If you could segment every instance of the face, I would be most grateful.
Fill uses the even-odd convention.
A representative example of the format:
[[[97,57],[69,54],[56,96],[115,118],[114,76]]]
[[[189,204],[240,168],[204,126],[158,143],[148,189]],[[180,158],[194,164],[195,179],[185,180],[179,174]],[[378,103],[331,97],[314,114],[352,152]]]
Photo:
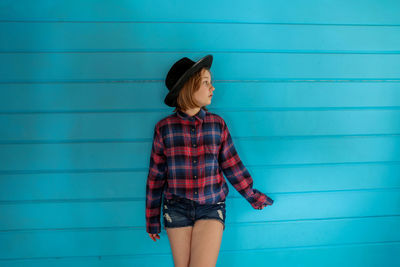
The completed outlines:
[[[201,82],[199,90],[194,93],[193,95],[194,99],[196,102],[200,107],[208,105],[211,103],[212,96],[215,89],[211,83],[211,73],[207,70],[203,69],[201,73]]]

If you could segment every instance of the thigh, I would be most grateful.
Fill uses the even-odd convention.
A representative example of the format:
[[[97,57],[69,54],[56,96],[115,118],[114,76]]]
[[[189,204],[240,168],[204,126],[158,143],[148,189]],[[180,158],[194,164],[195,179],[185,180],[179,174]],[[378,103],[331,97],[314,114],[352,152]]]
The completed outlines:
[[[190,212],[190,207],[181,202],[174,199],[168,200],[164,198],[163,210],[164,226],[166,230],[170,244],[175,266],[179,267],[182,266],[187,267],[189,263],[190,255],[190,247],[192,230],[194,222],[188,215]]]
[[[190,249],[190,267],[214,267],[216,264],[219,252],[222,239],[223,231],[223,225],[220,220],[214,219],[200,219],[195,222],[192,232],[191,244]]]
[[[193,227],[191,226],[185,226],[187,227],[166,228],[166,230],[170,244],[173,256],[174,266],[177,267],[186,267],[189,265],[190,255],[190,247],[192,231]]]

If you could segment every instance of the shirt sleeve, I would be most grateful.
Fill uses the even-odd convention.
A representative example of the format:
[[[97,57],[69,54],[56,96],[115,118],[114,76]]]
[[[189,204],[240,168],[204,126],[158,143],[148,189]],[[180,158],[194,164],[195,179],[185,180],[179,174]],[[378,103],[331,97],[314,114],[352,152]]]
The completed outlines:
[[[247,169],[242,162],[236,150],[226,123],[224,122],[221,142],[221,146],[218,158],[219,164],[222,170],[226,177],[236,190],[256,209],[260,208],[263,204],[268,205],[272,205],[274,201],[268,196],[258,190],[253,188],[253,180],[250,174]]]
[[[149,169],[146,186],[146,231],[149,233],[161,233],[161,228],[160,219],[162,194],[166,179],[166,174],[167,170],[166,163],[166,157],[164,153],[164,144],[159,129],[156,124],[154,131],[152,147],[151,152]]]

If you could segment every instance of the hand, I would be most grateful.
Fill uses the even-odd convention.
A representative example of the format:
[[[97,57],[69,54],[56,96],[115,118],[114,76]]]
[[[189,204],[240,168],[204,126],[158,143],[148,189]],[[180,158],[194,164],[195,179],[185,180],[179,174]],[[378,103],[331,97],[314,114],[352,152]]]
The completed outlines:
[[[150,238],[154,241],[156,242],[156,238],[160,239],[160,236],[157,234],[151,234],[149,233]]]

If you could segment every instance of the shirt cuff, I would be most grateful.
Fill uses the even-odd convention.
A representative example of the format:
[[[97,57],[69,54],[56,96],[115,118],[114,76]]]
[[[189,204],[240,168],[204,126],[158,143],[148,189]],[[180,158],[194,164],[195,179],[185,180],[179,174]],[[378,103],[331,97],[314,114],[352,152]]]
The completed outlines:
[[[159,225],[154,225],[152,226],[148,226],[146,227],[146,231],[150,234],[157,234],[161,232],[161,226]]]
[[[272,205],[274,201],[274,200],[270,198],[270,197],[256,189],[253,189],[253,194],[250,198],[249,201],[253,208],[258,209],[262,207],[264,205]]]

